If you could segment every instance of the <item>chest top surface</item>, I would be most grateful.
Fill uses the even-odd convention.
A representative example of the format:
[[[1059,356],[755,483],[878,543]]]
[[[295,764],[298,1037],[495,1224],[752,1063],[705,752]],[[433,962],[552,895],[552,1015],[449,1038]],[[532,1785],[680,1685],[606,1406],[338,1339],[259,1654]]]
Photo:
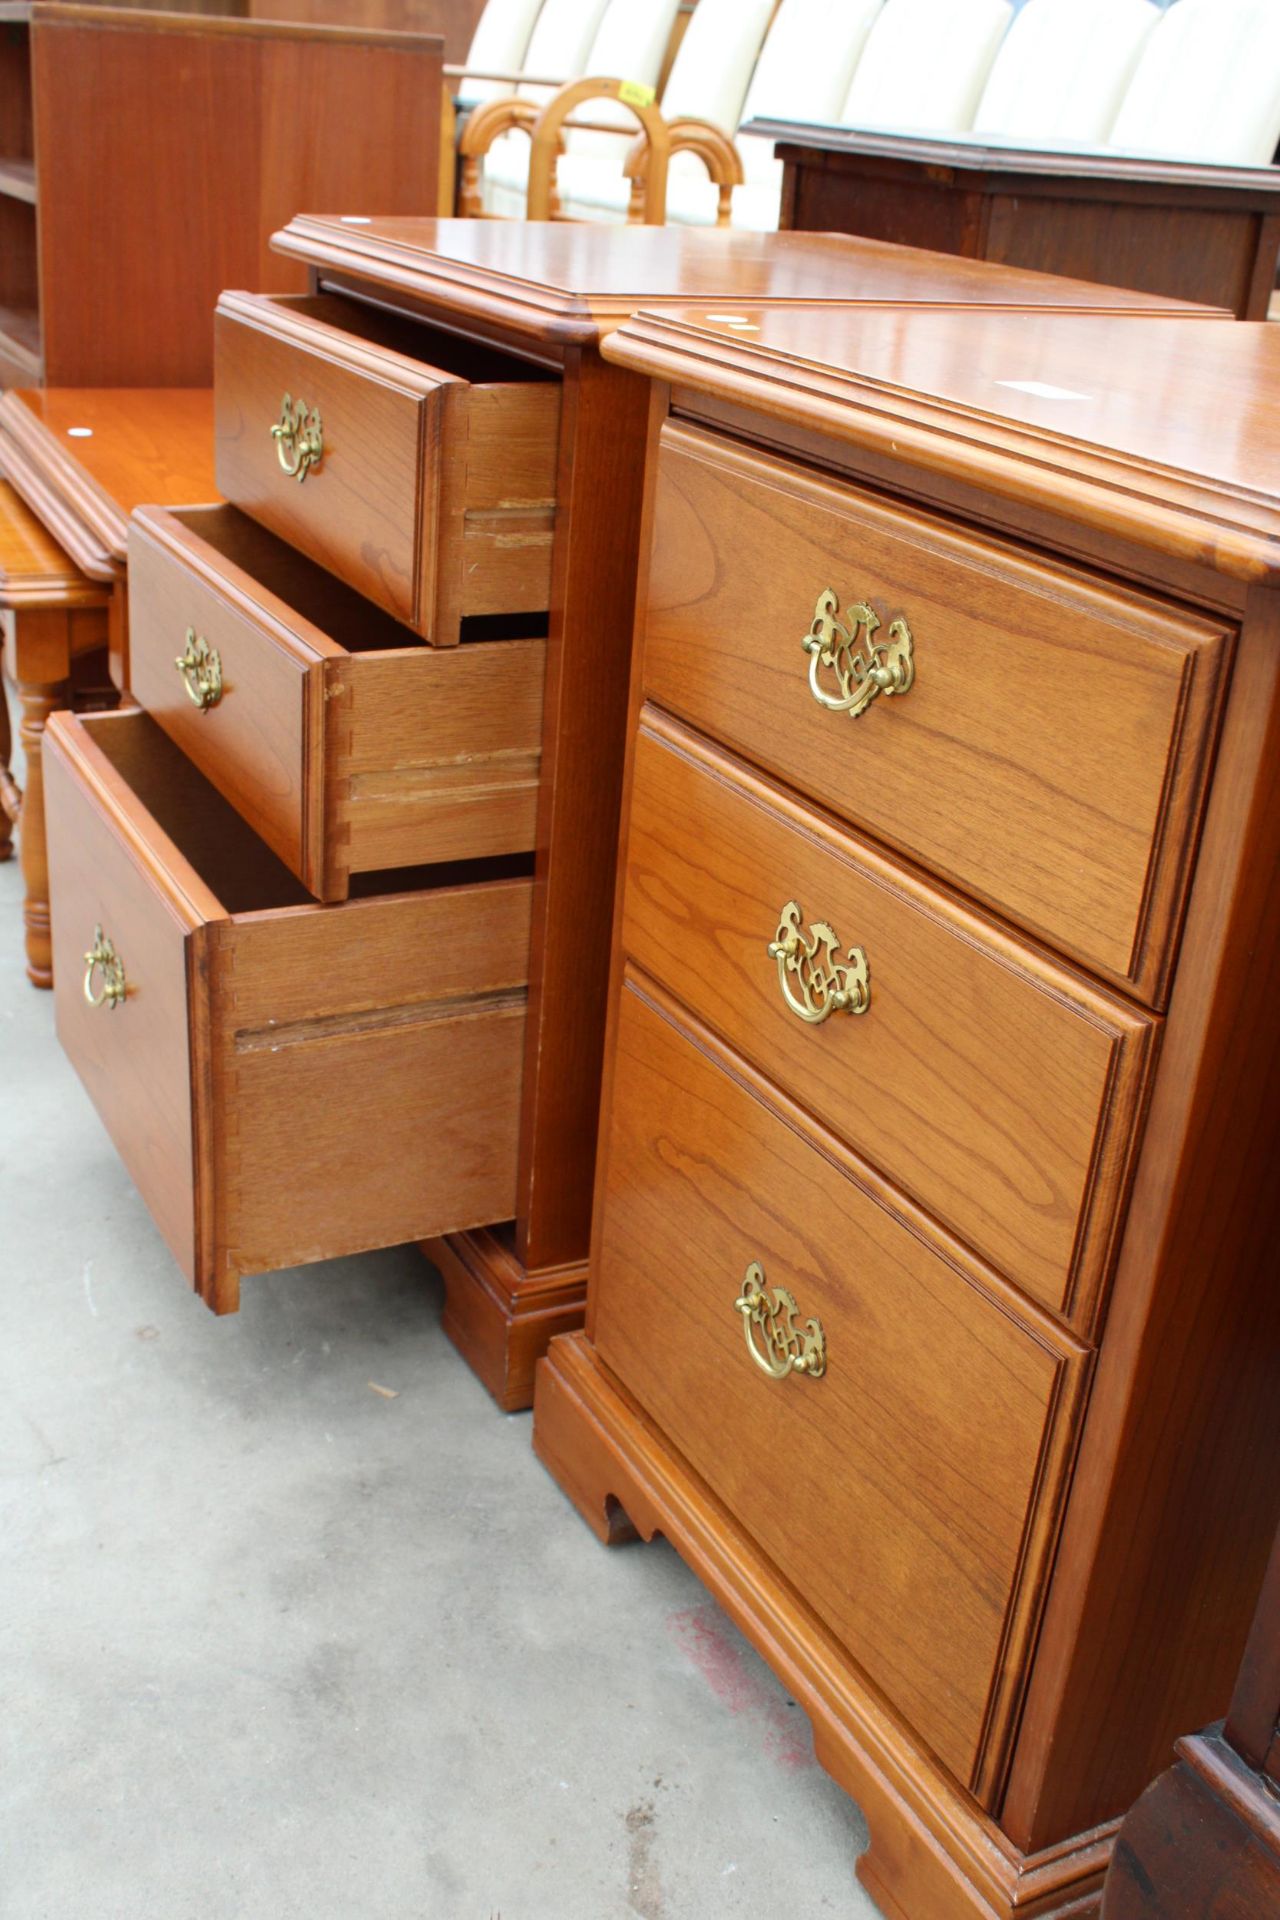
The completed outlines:
[[[746,308],[731,321],[694,310],[639,314],[603,345],[606,358],[708,396],[1019,499],[1028,500],[1245,580],[1280,581],[1280,327],[1268,324],[1169,324],[1167,320],[1037,313],[899,313]]]
[[[643,306],[704,301],[722,310],[744,302],[981,307],[1172,315],[1217,314],[1178,301],[843,235],[480,220],[301,215],[273,238],[272,246],[316,268],[354,276],[389,295],[417,297],[440,309],[499,320],[513,331],[566,343],[596,340]]]
[[[116,558],[124,561],[129,516],[138,504],[192,504],[218,500],[214,469],[213,400],[211,389],[16,389],[0,398],[0,427],[48,484],[83,513]]]

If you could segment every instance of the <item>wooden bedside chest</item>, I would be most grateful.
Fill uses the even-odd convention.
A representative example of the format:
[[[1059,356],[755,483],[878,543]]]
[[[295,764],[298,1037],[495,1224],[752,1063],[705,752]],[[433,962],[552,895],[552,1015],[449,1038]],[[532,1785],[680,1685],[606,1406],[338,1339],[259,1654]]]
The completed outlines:
[[[603,344],[608,361],[653,376],[644,576],[638,611],[586,1333],[556,1339],[538,1372],[534,1446],[604,1540],[662,1531],[693,1566],[810,1713],[820,1760],[865,1809],[873,1838],[858,1871],[886,1914],[909,1920],[1009,1920],[1093,1913],[1119,1816],[1164,1764],[1176,1733],[1224,1711],[1280,1505],[1280,1014],[1280,331],[1022,315],[802,315],[745,308],[730,332],[697,314],[641,315]]]
[[[242,1273],[408,1239],[428,1239],[447,1279],[446,1329],[505,1406],[529,1404],[534,1362],[553,1333],[581,1323],[648,400],[648,381],[600,359],[599,339],[645,300],[698,300],[731,321],[740,300],[812,301],[810,328],[837,304],[1095,307],[1096,289],[837,239],[352,217],[295,220],[275,244],[312,273],[312,292],[281,297],[225,291],[214,319],[216,482],[226,506],[140,509],[130,527],[129,688],[145,710],[133,723],[59,730],[56,773],[69,893],[53,924],[70,958],[59,1029],[187,1272],[212,1306],[233,1311]],[[170,1110],[189,1116],[172,1164],[155,1157],[126,1019],[144,1023],[139,953],[152,969],[157,1046]],[[75,866],[69,837],[89,846],[96,814],[133,850],[129,878],[103,857]],[[1121,294],[1113,305],[1181,326],[1217,322],[1213,312]],[[291,1194],[277,1177],[307,1103],[307,1171]],[[361,936],[382,942],[386,969],[359,960]],[[31,440],[32,409],[3,415]],[[159,934],[167,914],[185,929],[177,945]],[[378,1137],[378,1153],[352,1154],[351,1139]],[[93,961],[98,925],[113,954]]]

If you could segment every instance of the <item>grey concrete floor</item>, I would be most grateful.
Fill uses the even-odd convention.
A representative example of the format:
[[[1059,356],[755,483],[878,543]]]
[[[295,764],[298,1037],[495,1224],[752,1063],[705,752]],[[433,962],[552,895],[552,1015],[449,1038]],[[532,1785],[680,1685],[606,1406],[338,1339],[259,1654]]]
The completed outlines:
[[[247,1281],[240,1315],[218,1322],[188,1292],[54,1038],[51,997],[29,988],[22,971],[19,870],[0,864],[0,1912],[6,1920],[743,1920],[826,1914],[869,1920],[875,1912],[852,1878],[865,1830],[858,1813],[815,1764],[806,1719],[666,1545],[602,1549],[531,1454],[529,1416],[503,1417],[440,1333],[438,1280],[417,1253],[405,1249]]]

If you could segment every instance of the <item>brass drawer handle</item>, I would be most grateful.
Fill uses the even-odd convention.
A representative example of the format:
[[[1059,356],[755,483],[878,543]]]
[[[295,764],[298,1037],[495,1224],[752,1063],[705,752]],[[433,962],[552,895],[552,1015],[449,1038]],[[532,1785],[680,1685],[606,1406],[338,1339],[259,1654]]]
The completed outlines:
[[[188,696],[201,711],[206,711],[220,701],[223,691],[222,667],[218,650],[210,648],[203,636],[198,636],[193,627],[188,627],[185,637],[186,645],[184,653],[175,657],[175,665],[182,677]]]
[[[271,436],[275,441],[280,466],[286,474],[302,483],[310,471],[318,468],[323,458],[323,429],[319,409],[307,407],[305,400],[294,401],[287,392],[283,397],[279,421],[270,428]]]
[[[914,682],[913,637],[904,618],[892,621],[885,640],[874,639],[882,622],[868,603],[853,603],[846,611],[847,626],[839,618],[839,600],[833,588],[820,594],[811,628],[801,645],[810,658],[809,681],[812,697],[826,710],[859,717],[881,693],[890,697],[908,692]],[[834,676],[834,691],[824,686],[820,677],[824,671]]]
[[[821,1025],[836,1012],[845,1011],[855,1015],[865,1014],[870,1004],[869,964],[863,947],[850,947],[843,959],[838,956],[839,940],[831,926],[823,922],[811,922],[808,937],[802,931],[802,912],[794,899],[783,908],[775,938],[769,943],[768,953],[776,962],[780,989],[789,1009],[806,1024]]]
[[[742,1293],[735,1302],[735,1309],[742,1315],[748,1351],[756,1365],[771,1378],[781,1380],[793,1372],[817,1379],[826,1371],[825,1335],[819,1320],[810,1317],[802,1328],[797,1325],[798,1307],[792,1295],[784,1289],[774,1288],[771,1302],[764,1289],[765,1274],[759,1262],[752,1262],[746,1270]],[[761,1343],[757,1344],[755,1330],[760,1329]]]
[[[127,985],[124,967],[110,939],[105,936],[100,924],[94,929],[94,940],[91,949],[84,956],[87,968],[84,983],[84,996],[91,1007],[107,1006],[113,1009],[126,999]],[[101,984],[95,992],[95,975],[101,973]]]

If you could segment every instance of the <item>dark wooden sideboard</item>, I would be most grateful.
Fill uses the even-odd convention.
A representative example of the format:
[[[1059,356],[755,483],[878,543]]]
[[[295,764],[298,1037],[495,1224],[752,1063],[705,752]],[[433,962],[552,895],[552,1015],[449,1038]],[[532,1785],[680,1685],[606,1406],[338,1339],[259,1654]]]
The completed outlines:
[[[1278,1534],[1226,1722],[1177,1743],[1177,1762],[1140,1797],[1120,1828],[1104,1893],[1101,1920],[1276,1920],[1280,1913],[1280,1538]]]
[[[303,271],[269,251],[270,234],[303,206],[410,213],[436,205],[443,50],[439,38],[358,28],[5,1],[0,6],[0,385],[200,387],[211,381],[212,306],[227,283],[296,292],[306,283]]]
[[[796,230],[845,232],[1230,307],[1239,319],[1265,319],[1280,256],[1280,171],[1273,168],[1237,169],[1088,152],[1043,152],[966,137],[934,138],[760,119],[749,130],[774,140],[785,167],[781,225]]]

